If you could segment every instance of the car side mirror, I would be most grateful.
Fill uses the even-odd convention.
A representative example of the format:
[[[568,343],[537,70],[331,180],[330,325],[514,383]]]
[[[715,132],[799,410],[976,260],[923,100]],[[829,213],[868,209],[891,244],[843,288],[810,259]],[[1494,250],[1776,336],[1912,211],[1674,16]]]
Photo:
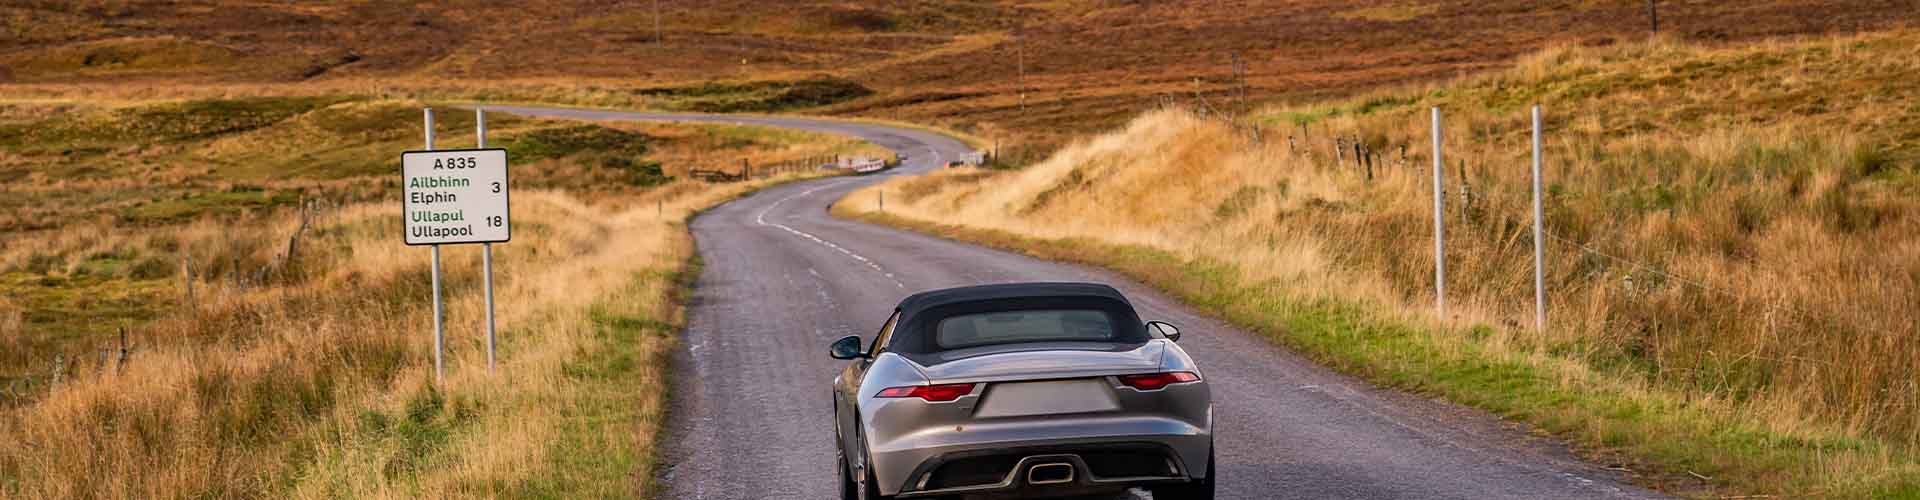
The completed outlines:
[[[830,349],[830,354],[833,359],[846,360],[865,358],[866,355],[862,348],[862,342],[860,337],[856,335],[850,335],[841,338],[832,343]]]
[[[1171,341],[1177,342],[1181,339],[1181,334],[1179,328],[1167,322],[1155,320],[1147,322],[1146,326],[1150,329]]]

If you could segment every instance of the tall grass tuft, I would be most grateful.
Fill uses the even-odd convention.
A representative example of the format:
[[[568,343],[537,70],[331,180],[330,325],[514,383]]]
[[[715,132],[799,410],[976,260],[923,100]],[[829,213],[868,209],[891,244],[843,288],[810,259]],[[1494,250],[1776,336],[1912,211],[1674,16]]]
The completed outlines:
[[[1523,59],[1514,70],[1426,88],[1386,91],[1347,100],[1271,108],[1255,117],[1271,124],[1255,142],[1242,126],[1172,108],[1148,112],[1118,131],[1078,142],[1030,169],[1000,173],[943,173],[885,184],[889,214],[1050,239],[1084,239],[1163,250],[1189,260],[1228,262],[1244,283],[1277,283],[1292,296],[1356,301],[1470,331],[1495,332],[1446,340],[1564,366],[1730,413],[1782,433],[1828,432],[1857,439],[1844,450],[1920,450],[1920,341],[1913,310],[1920,301],[1920,176],[1914,166],[1920,124],[1885,113],[1920,100],[1920,64],[1908,57],[1920,43],[1920,33],[1901,32],[1728,48],[1695,47],[1668,41],[1594,49],[1557,48]],[[1533,332],[1532,253],[1527,105],[1547,105],[1546,252],[1550,326]],[[1447,111],[1448,318],[1433,318],[1432,193],[1426,110],[1432,105]],[[1373,147],[1372,179],[1350,149],[1333,152],[1335,137]],[[1828,488],[1847,481],[1797,477],[1797,487]],[[854,194],[845,210],[867,210],[874,196]]]
[[[494,247],[501,348],[498,374],[486,371],[477,246],[445,248],[449,377],[437,385],[432,372],[429,252],[401,244],[390,155],[418,146],[418,103],[351,97],[301,97],[102,105],[90,102],[43,106],[0,105],[0,130],[32,130],[36,141],[0,141],[0,171],[14,177],[0,207],[0,498],[267,498],[539,496],[631,497],[645,492],[664,397],[661,367],[681,315],[677,300],[693,249],[683,221],[692,213],[766,184],[813,172],[720,186],[684,180],[684,170],[701,158],[773,164],[873,148],[852,138],[731,126],[591,125],[493,117],[492,140],[526,154],[515,160],[515,239]],[[470,114],[450,113],[443,122],[442,145],[472,144]],[[125,363],[99,353],[124,327],[134,349]]]

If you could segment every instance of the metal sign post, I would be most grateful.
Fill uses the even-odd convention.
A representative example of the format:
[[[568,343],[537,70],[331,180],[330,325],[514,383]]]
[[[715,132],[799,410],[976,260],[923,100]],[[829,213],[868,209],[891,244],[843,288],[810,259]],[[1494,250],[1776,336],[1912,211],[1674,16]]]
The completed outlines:
[[[445,367],[445,308],[441,282],[440,245],[480,243],[484,245],[483,262],[487,323],[488,366],[491,373],[495,364],[495,328],[492,285],[491,243],[510,241],[511,225],[506,150],[500,149],[434,150],[433,145],[433,111],[426,109],[426,150],[405,152],[402,156],[402,202],[404,242],[408,245],[431,245],[433,253],[433,286],[435,337],[435,382],[443,380]],[[477,112],[479,141],[484,146],[484,117]]]
[[[1437,311],[1444,321],[1446,313],[1445,274],[1445,247],[1443,167],[1442,113],[1438,106],[1432,108],[1433,178],[1434,206],[1435,279]]]
[[[1542,108],[1536,104],[1532,109],[1533,133],[1532,145],[1533,149],[1532,176],[1533,202],[1534,276],[1536,291],[1536,329],[1543,332],[1546,328],[1546,294],[1544,286],[1544,265],[1542,169],[1543,154],[1542,145]]]
[[[495,371],[495,311],[494,304],[491,242],[483,242],[483,284],[485,300],[487,362],[489,374]],[[477,149],[486,149],[486,132],[485,111],[481,108],[475,108]]]
[[[444,307],[442,297],[441,270],[441,246],[435,243],[431,248],[432,293],[434,317],[434,364],[436,385],[442,381],[444,372]],[[425,150],[430,151],[434,150],[434,114],[432,108],[425,108],[424,116]]]

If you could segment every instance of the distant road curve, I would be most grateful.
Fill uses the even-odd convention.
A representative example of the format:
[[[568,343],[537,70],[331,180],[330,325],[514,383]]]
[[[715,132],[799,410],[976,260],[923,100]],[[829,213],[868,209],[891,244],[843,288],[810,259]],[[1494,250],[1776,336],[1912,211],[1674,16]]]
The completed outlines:
[[[534,117],[723,123],[781,127],[856,136],[909,156],[904,167],[879,176],[830,178],[778,186],[714,208],[690,224],[704,264],[671,377],[674,382],[668,433],[662,448],[662,499],[822,499],[836,496],[829,383],[841,363],[828,358],[825,345],[844,334],[873,335],[898,299],[919,290],[986,283],[1038,280],[1099,281],[1113,284],[1133,299],[1145,318],[1169,320],[1188,332],[1182,343],[1204,368],[1215,393],[1219,486],[1224,498],[1385,499],[1458,499],[1664,498],[1656,493],[1625,484],[1613,473],[1577,459],[1561,445],[1477,411],[1369,386],[1364,382],[1332,372],[1266,340],[1201,315],[1161,293],[1108,271],[1047,261],[829,216],[826,207],[852,190],[892,176],[932,171],[969,150],[960,140],[923,130],[812,118],[632,112],[487,105],[485,109]]]

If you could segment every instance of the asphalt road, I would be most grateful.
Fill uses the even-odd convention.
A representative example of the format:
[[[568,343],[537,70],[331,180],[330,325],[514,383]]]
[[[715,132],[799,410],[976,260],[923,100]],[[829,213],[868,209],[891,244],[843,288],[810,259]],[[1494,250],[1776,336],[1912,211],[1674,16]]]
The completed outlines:
[[[827,343],[849,333],[871,338],[898,300],[916,291],[964,285],[1035,280],[1093,281],[1111,283],[1130,296],[1145,318],[1167,320],[1183,327],[1182,345],[1199,361],[1215,392],[1218,488],[1225,498],[1430,499],[1660,498],[1656,493],[1622,483],[1614,473],[1573,457],[1563,446],[1478,411],[1387,390],[1330,371],[1268,341],[1199,314],[1163,294],[1107,271],[1049,262],[924,235],[833,218],[825,209],[846,193],[889,176],[926,172],[968,150],[962,143],[944,136],[914,129],[784,117],[715,116],[487,106],[491,109],[525,115],[600,120],[692,121],[777,126],[853,135],[909,155],[910,163],[879,176],[831,178],[780,186],[716,207],[691,223],[703,263],[681,348],[676,354],[669,431],[661,458],[664,499],[815,499],[835,496],[829,383],[842,363],[827,357]]]

